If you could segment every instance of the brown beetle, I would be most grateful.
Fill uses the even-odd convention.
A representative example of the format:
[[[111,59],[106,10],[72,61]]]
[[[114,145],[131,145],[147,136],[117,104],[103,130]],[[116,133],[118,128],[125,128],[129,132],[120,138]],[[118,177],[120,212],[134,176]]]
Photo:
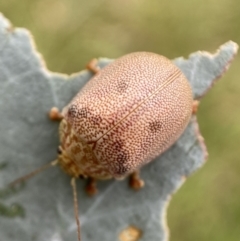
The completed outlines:
[[[63,111],[63,119],[60,125],[60,136],[62,153],[59,157],[59,163],[68,174],[77,177],[82,176],[96,179],[121,178],[137,170],[167,149],[182,133],[189,121],[192,111],[193,100],[190,85],[180,70],[169,60],[157,54],[142,52],[129,54],[120,58],[97,73],[84,87]],[[68,165],[76,167],[70,170]]]

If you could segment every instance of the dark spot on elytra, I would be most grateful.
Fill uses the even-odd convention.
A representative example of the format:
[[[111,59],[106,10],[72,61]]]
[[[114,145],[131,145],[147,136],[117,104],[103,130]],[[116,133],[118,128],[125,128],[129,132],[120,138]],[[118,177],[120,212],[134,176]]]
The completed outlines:
[[[118,140],[112,143],[112,149],[116,152],[120,152],[123,148],[124,144],[122,140]]]
[[[77,111],[77,106],[75,105],[71,105],[70,107],[69,105],[68,112],[68,116],[71,117],[76,117],[77,115],[78,109]]]
[[[153,133],[155,133],[161,130],[162,128],[162,122],[160,121],[152,121],[154,122],[150,122],[149,125],[149,130]]]
[[[128,87],[128,85],[126,81],[125,80],[121,80],[117,82],[117,86],[115,87],[117,87],[117,91],[120,93],[121,93],[125,92]]]
[[[117,154],[117,156],[116,161],[121,164],[125,164],[128,160],[128,156],[127,151],[126,153],[123,149],[121,152]]]
[[[77,113],[78,118],[87,118],[89,116],[90,112],[88,108],[84,107],[82,108],[79,110],[78,111],[78,115]]]
[[[102,118],[98,115],[93,115],[95,116],[91,116],[89,119],[89,120],[92,124],[97,125],[101,123],[102,122]]]
[[[127,151],[121,150],[122,151],[118,153],[116,159],[114,163],[114,174],[118,176],[118,175],[120,176],[124,175],[129,171],[130,167],[128,164],[129,160],[129,155]]]

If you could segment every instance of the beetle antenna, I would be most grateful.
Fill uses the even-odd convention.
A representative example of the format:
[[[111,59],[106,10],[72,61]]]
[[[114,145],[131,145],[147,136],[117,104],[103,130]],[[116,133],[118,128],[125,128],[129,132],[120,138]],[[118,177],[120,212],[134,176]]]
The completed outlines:
[[[18,183],[24,182],[25,181],[30,178],[47,169],[58,164],[58,159],[55,160],[50,162],[51,163],[46,164],[35,170],[26,175],[23,176],[15,180],[8,185],[11,187],[12,187],[16,185]]]
[[[74,208],[75,217],[77,226],[78,241],[81,241],[80,228],[80,224],[78,212],[78,203],[77,196],[76,183],[76,179],[73,177],[71,180],[71,185],[73,190],[73,194]]]

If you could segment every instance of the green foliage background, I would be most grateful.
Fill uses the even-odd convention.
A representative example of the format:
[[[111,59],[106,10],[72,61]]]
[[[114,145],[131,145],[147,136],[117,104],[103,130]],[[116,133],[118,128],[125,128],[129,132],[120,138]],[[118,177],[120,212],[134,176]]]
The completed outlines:
[[[182,56],[187,57],[189,53],[199,50],[214,51],[218,46],[231,39],[240,44],[240,6],[238,0],[211,0],[207,1],[193,0],[176,1],[158,0],[149,1],[145,0],[94,0],[90,1],[76,0],[8,0],[0,2],[0,10],[15,26],[24,27],[31,31],[37,44],[38,49],[43,55],[50,70],[65,73],[73,73],[83,69],[87,62],[94,57],[100,57],[116,58],[127,53],[141,50],[156,52],[171,58]],[[240,116],[239,100],[240,92],[239,70],[240,57],[237,57],[227,74],[202,101],[198,115],[202,133],[205,138],[209,153],[209,158],[205,166],[188,180],[178,193],[174,197],[169,207],[168,220],[171,232],[171,241],[189,241],[194,240],[209,241],[236,241],[240,239]]]

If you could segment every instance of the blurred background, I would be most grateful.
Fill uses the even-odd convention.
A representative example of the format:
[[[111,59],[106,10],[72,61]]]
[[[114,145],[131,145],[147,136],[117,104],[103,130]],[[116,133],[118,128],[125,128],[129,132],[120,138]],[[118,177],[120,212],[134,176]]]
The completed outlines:
[[[89,1],[77,0],[7,0],[0,2],[0,11],[16,26],[29,29],[34,37],[39,51],[43,56],[50,71],[70,74],[82,70],[90,59],[97,57],[104,57],[115,58],[134,51],[150,51],[162,54],[170,58],[181,56],[187,57],[190,53],[199,50],[214,52],[220,45],[229,40],[240,43],[240,0],[210,0],[206,1],[194,0],[175,1],[157,0],[150,1],[146,0],[93,0]],[[189,178],[177,194],[175,194],[170,204],[168,212],[168,222],[171,233],[171,241],[190,241],[194,240],[205,241],[240,241],[240,110],[239,106],[240,88],[239,73],[240,56],[233,63],[230,69],[201,102],[198,117],[202,134],[205,138],[209,153],[208,161],[203,168]]]

